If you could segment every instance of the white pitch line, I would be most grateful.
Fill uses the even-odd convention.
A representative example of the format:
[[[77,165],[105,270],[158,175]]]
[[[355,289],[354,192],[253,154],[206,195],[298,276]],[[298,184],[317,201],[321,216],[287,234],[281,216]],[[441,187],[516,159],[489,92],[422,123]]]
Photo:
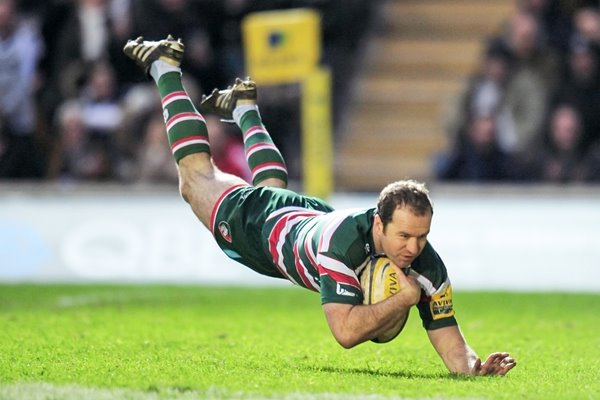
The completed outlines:
[[[151,390],[147,391],[133,389],[117,388],[110,389],[104,388],[90,388],[71,385],[55,385],[47,383],[17,383],[13,384],[0,385],[0,400],[46,400],[50,399],[71,400],[205,400],[442,400],[442,397],[425,397],[415,398],[391,396],[386,396],[375,394],[356,395],[339,393],[293,393],[266,395],[258,395],[247,392],[233,392],[218,388],[210,388],[204,391],[196,390],[180,390],[172,388],[160,388],[155,391]],[[444,400],[476,400],[482,398],[468,397],[456,397],[450,398],[444,397]]]

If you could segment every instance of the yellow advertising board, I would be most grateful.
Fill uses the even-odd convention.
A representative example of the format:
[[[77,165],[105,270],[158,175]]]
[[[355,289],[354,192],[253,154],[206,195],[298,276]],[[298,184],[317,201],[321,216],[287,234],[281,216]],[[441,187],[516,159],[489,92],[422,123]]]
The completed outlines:
[[[303,79],[315,69],[319,62],[321,50],[320,26],[321,22],[319,13],[310,9],[295,9],[259,12],[250,14],[243,20],[242,29],[247,72],[258,84],[283,83],[297,82]]]
[[[247,74],[260,85],[272,85],[294,83],[300,83],[302,90],[301,108],[302,134],[302,168],[304,193],[325,198],[333,192],[333,163],[331,113],[331,75],[329,70],[319,66],[321,54],[321,17],[317,11],[309,9],[294,9],[251,13],[242,21],[242,30],[246,69]]]

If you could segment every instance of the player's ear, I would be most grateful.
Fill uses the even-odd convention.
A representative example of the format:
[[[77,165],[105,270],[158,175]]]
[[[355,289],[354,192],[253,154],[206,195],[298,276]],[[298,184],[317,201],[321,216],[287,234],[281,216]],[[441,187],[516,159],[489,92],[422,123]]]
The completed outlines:
[[[378,213],[377,212],[374,216],[374,221],[373,228],[376,234],[382,234],[383,232],[384,225],[382,220]]]

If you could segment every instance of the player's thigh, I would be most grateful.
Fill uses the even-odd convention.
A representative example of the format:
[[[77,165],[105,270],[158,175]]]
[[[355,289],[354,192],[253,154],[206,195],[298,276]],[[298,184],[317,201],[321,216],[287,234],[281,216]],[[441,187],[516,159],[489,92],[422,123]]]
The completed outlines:
[[[210,219],[214,206],[224,193],[232,187],[242,185],[249,185],[244,180],[236,176],[225,173],[215,168],[209,174],[202,171],[188,170],[180,169],[180,190],[183,197],[189,204],[195,214],[206,227],[210,227]]]

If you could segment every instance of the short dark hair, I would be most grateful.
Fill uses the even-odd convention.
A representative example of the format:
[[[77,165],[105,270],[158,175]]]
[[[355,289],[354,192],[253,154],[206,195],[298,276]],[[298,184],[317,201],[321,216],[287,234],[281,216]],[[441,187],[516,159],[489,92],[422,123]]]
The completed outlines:
[[[413,180],[402,180],[391,183],[384,188],[380,193],[377,205],[377,213],[385,226],[391,221],[394,211],[398,208],[409,207],[412,213],[420,216],[429,213],[433,214],[433,204],[429,196],[429,191],[424,183]]]

